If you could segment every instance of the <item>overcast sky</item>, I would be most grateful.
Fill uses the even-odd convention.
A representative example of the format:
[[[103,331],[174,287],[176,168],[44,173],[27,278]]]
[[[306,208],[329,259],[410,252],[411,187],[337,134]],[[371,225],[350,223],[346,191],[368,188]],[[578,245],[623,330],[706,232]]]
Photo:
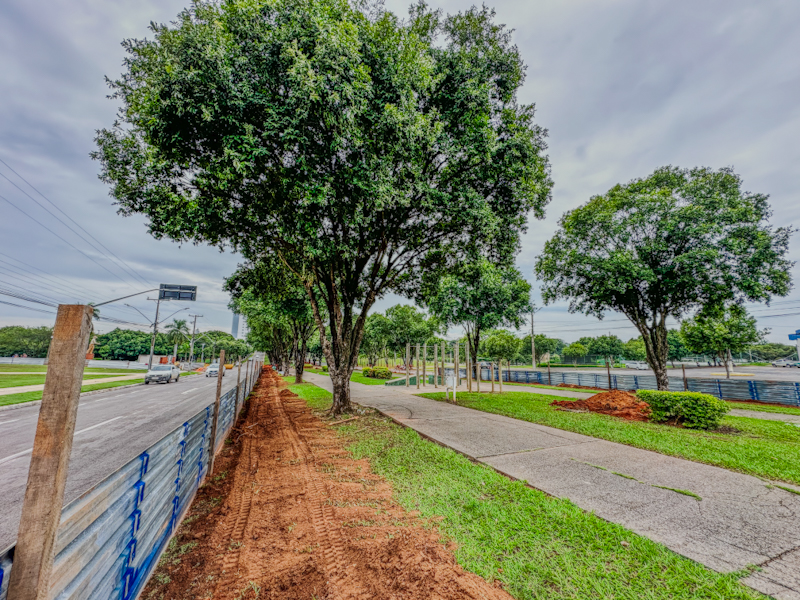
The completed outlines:
[[[661,165],[735,167],[747,190],[770,194],[777,226],[800,222],[800,35],[800,1],[737,0],[650,2],[627,0],[495,1],[498,20],[515,29],[515,40],[529,69],[520,100],[536,103],[538,122],[549,131],[549,151],[555,188],[545,221],[532,220],[517,262],[524,276],[536,286],[532,271],[535,257],[555,229],[559,216],[618,183],[645,176]],[[0,5],[0,160],[0,240],[0,287],[61,302],[100,301],[140,291],[162,282],[199,285],[199,300],[177,315],[200,314],[199,327],[229,330],[232,322],[221,280],[235,269],[239,257],[209,248],[154,240],[147,233],[143,218],[118,217],[105,185],[97,179],[98,165],[89,159],[95,129],[111,125],[117,105],[108,99],[104,76],[115,77],[122,71],[121,39],[148,36],[147,23],[170,21],[187,2],[183,0],[4,0]],[[568,313],[564,304],[545,307],[537,316],[537,330],[569,341],[611,331],[626,340],[636,333],[619,315],[609,314],[603,322]],[[796,289],[769,307],[754,307],[760,326],[772,328],[771,340],[788,343],[787,335],[800,327],[800,293]],[[0,303],[0,324],[51,325],[54,316]],[[101,314],[143,324],[143,316],[120,303],[107,307]],[[432,2],[450,13],[470,7],[468,1]],[[51,312],[49,307],[0,295],[0,300]],[[154,305],[142,296],[129,302],[151,316]],[[388,8],[405,16],[407,2],[387,1]],[[800,240],[793,237],[791,259],[800,260]],[[376,306],[380,311],[402,299],[390,296]],[[185,305],[164,307],[162,318]],[[74,232],[36,204],[35,200],[55,214]],[[26,185],[11,169],[32,184],[43,196]],[[44,196],[78,224],[68,221]],[[28,213],[33,220],[9,205],[9,201]]]

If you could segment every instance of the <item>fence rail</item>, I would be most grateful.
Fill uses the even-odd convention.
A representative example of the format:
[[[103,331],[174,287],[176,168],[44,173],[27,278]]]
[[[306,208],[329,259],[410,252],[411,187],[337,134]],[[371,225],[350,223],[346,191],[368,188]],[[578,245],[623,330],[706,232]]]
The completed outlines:
[[[751,401],[800,406],[800,382],[686,378],[688,390],[710,394],[722,399]],[[545,371],[515,370],[508,371],[504,369],[501,373],[503,382],[551,385],[568,384],[609,389],[608,373],[604,372],[598,373],[572,373],[560,371],[554,371],[549,374]],[[644,389],[649,390],[658,389],[655,375],[617,375],[611,374],[611,389],[632,390]],[[669,377],[669,387],[670,391],[684,391],[684,380],[679,377]],[[388,386],[405,386],[405,378],[385,383]],[[481,371],[481,380],[489,382],[489,368],[483,367]],[[453,367],[445,369],[445,375],[452,375],[454,371]],[[466,379],[466,368],[460,368],[461,377]],[[494,378],[498,381],[498,369],[494,368]],[[416,379],[412,375],[410,384],[416,385]],[[433,384],[433,375],[429,375],[427,381]]]
[[[191,503],[206,473],[211,445],[210,438],[214,409],[212,402],[152,446],[68,505],[63,509],[57,537],[49,598],[56,600],[110,599],[133,600],[142,589],[181,518]],[[251,377],[221,396],[216,439],[212,447],[215,452],[222,446],[261,371],[259,364]],[[13,546],[0,553],[0,600],[6,600],[9,576],[13,563]]]

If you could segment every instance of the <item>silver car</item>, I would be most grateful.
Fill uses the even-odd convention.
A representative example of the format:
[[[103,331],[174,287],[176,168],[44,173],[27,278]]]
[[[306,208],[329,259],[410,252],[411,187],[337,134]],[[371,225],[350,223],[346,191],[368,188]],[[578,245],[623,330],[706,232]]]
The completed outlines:
[[[781,359],[773,362],[772,365],[774,367],[794,367],[797,363],[796,361],[789,359]]]
[[[205,376],[208,377],[218,377],[220,366],[218,363],[213,363],[206,369]],[[225,369],[223,368],[222,374],[224,378],[225,373]]]
[[[180,371],[177,366],[166,364],[158,364],[153,366],[145,375],[145,384],[148,384],[152,382],[169,383],[173,380],[177,382],[180,377]]]

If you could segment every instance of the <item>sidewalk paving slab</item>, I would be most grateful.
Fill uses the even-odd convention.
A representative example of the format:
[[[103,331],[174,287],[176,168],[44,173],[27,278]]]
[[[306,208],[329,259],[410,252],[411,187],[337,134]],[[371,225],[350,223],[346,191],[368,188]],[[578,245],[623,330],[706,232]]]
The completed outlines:
[[[351,400],[362,405],[372,407],[426,437],[556,497],[567,498],[585,510],[633,530],[717,571],[730,572],[758,564],[763,570],[742,580],[748,585],[779,600],[800,600],[800,496],[770,485],[759,478],[700,463],[532,423],[415,396],[416,389],[381,387],[351,383]],[[332,387],[329,377],[307,374],[305,379],[330,391]],[[700,500],[673,490],[684,490],[700,496]]]

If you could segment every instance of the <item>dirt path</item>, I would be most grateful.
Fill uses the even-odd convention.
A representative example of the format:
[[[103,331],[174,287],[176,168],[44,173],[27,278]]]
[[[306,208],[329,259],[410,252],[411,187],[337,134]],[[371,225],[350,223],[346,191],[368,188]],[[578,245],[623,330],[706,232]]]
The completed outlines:
[[[231,439],[217,460],[215,473],[200,490],[188,516],[144,592],[143,599],[211,598],[229,600],[280,599],[386,599],[511,600],[509,594],[460,568],[435,531],[393,502],[391,486],[370,471],[368,460],[353,460],[329,426],[311,414],[306,403],[284,388],[283,380],[266,371],[256,388],[246,414],[231,434]]]

